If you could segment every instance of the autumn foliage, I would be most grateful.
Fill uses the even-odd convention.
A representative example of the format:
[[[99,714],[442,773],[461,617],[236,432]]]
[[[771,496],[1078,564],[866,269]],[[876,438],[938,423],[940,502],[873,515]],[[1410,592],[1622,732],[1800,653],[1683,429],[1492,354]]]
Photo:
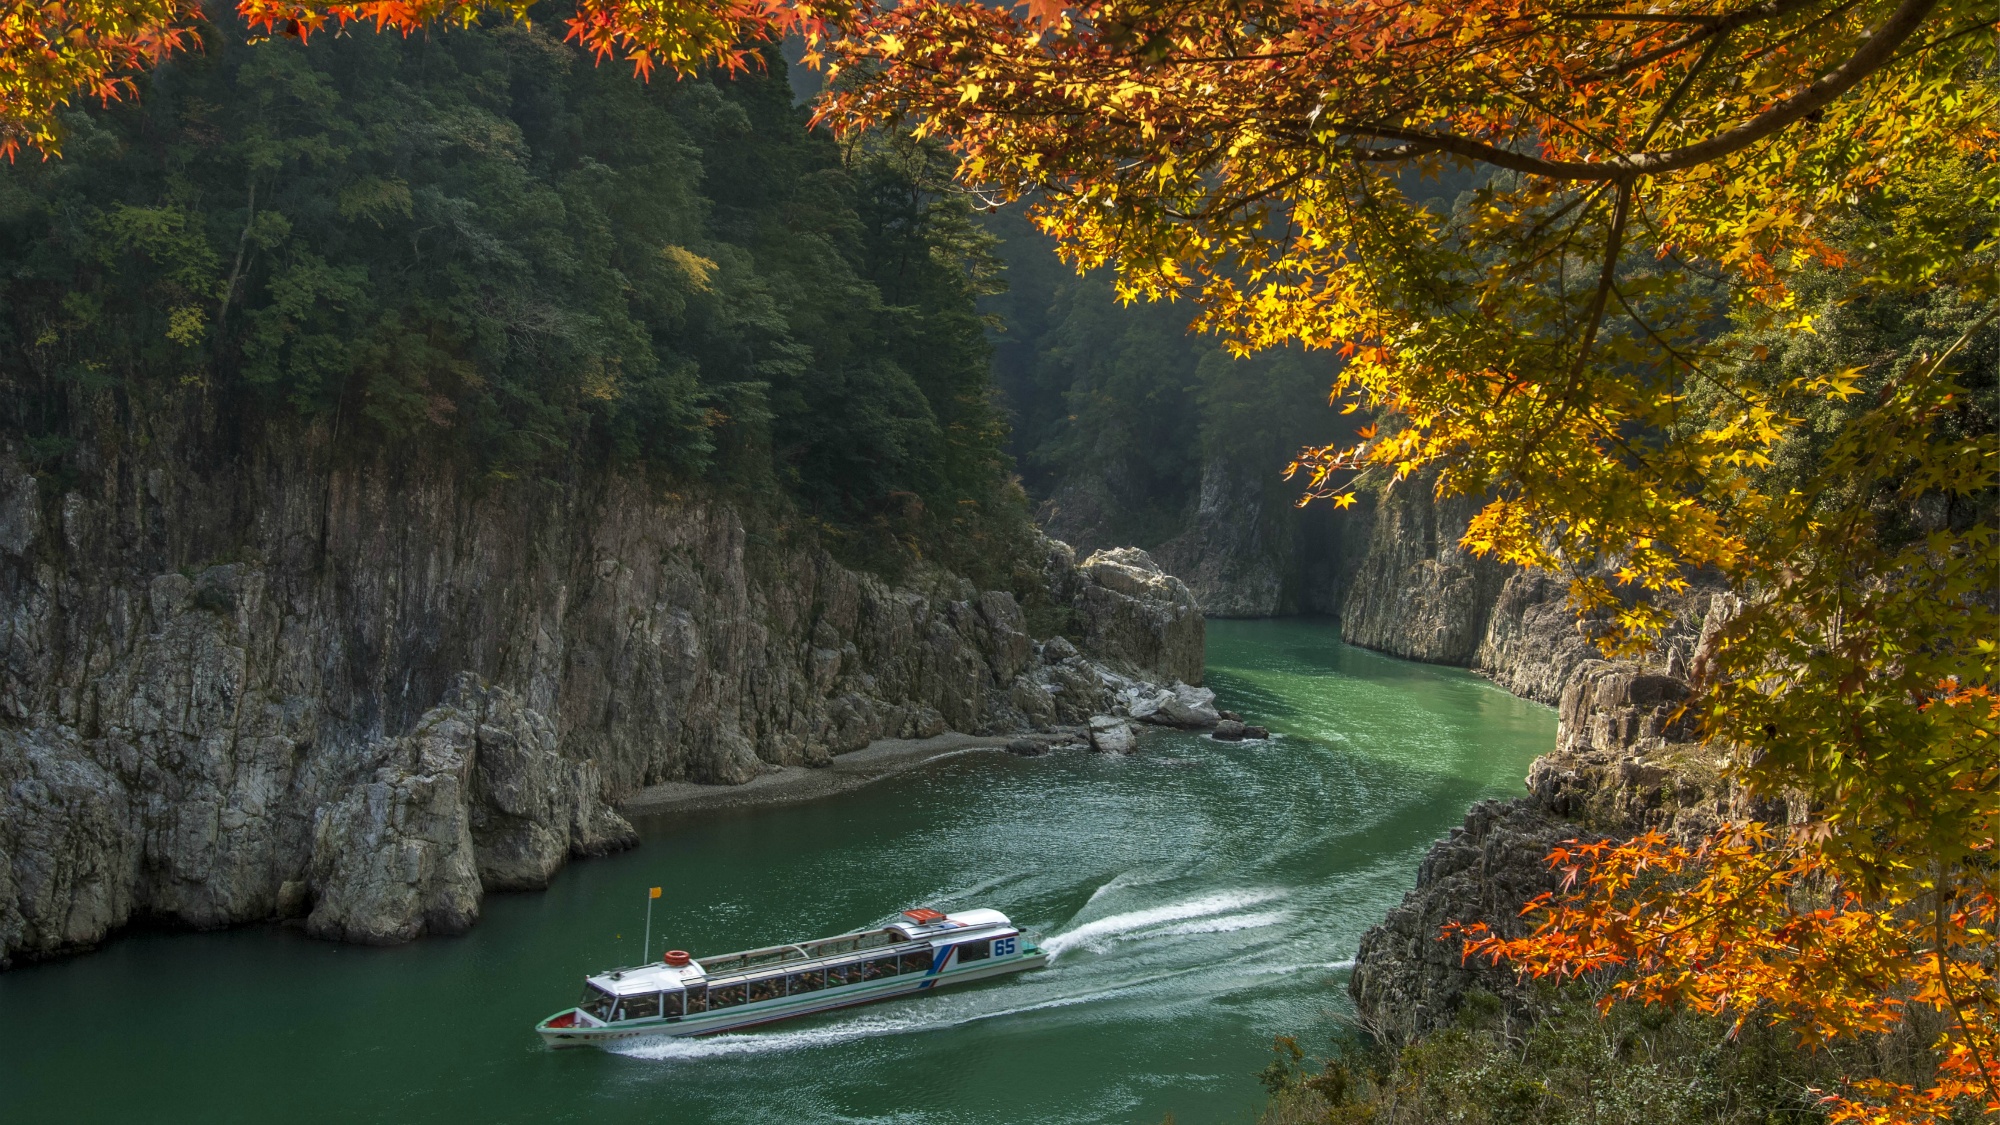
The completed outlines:
[[[1962,363],[1995,330],[2000,110],[1993,0],[1104,0],[1023,8],[922,0],[896,5],[683,0],[582,0],[567,26],[571,40],[646,73],[748,65],[746,37],[796,31],[831,77],[819,119],[850,133],[891,125],[949,141],[965,188],[992,205],[1020,202],[1077,267],[1113,266],[1126,298],[1190,300],[1194,322],[1242,351],[1296,344],[1328,354],[1334,403],[1374,416],[1357,445],[1307,449],[1293,468],[1311,495],[1351,504],[1357,489],[1408,487],[1425,472],[1441,491],[1486,497],[1465,545],[1497,559],[1570,575],[1572,601],[1608,653],[1644,654],[1667,622],[1649,594],[1684,589],[1697,572],[1726,580],[1745,601],[1698,668],[1693,718],[1748,800],[1800,810],[1788,825],[1737,822],[1704,842],[1651,837],[1563,850],[1568,889],[1536,903],[1529,937],[1470,932],[1468,950],[1545,975],[1616,974],[1611,996],[1791,1026],[1807,1044],[1887,1032],[1921,1009],[1938,1018],[1935,1079],[1917,1086],[1862,1079],[1825,1094],[1837,1120],[1913,1122],[2000,1111],[2000,990],[1993,977],[2000,787],[1994,405]],[[56,149],[55,109],[69,96],[124,97],[132,73],[192,44],[192,5],[124,2],[9,6],[0,47],[0,149]],[[1808,371],[1771,369],[1771,341],[1810,337],[1818,314],[1798,298],[1806,274],[1846,277],[1852,293],[1930,294],[1954,329],[1922,354]],[[244,3],[252,27],[300,37],[351,22],[398,30],[528,12],[521,3]]]

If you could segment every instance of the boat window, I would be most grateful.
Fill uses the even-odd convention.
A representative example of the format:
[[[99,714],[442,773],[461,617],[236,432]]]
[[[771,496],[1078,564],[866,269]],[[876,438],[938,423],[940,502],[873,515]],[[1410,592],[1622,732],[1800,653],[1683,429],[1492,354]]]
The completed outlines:
[[[789,993],[794,994],[820,990],[826,987],[826,973],[820,970],[791,974],[788,981]]]
[[[686,1014],[693,1015],[707,1011],[707,984],[694,984],[686,987]]]
[[[874,968],[876,976],[896,976],[899,969],[899,958],[891,954],[891,956],[877,958],[870,961],[869,965]]]
[[[630,1020],[656,1018],[660,1013],[659,993],[650,993],[641,995],[624,997],[613,1019],[617,1020]]]
[[[784,976],[773,976],[758,979],[748,982],[748,998],[751,1003],[775,999],[785,995]]]
[[[857,981],[869,981],[878,979],[882,974],[879,960],[870,960],[849,965],[849,979],[850,983]]]
[[[710,989],[708,998],[710,1011],[740,1005],[746,1002],[746,990],[743,984],[739,983]]]
[[[678,992],[668,992],[661,995],[661,1015],[667,1018],[677,1018],[682,1015],[683,999],[682,994]]]
[[[582,998],[576,1007],[595,1018],[609,1022],[617,998],[594,985],[586,984]]]
[[[927,972],[930,966],[932,955],[928,950],[903,953],[901,957],[901,972],[906,973]]]
[[[849,982],[848,971],[849,966],[843,965],[836,965],[825,968],[825,974],[828,987],[840,986]],[[859,980],[858,974],[854,979]]]
[[[958,961],[962,964],[988,958],[991,953],[991,940],[979,942],[967,943],[958,946]]]

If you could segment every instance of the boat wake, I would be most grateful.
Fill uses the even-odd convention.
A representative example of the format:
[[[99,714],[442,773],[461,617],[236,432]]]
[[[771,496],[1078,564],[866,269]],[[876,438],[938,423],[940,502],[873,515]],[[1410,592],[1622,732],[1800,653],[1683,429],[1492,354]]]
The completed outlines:
[[[1266,912],[1224,916],[1177,924],[1154,932],[1153,936],[1176,936],[1225,933],[1276,925],[1288,920],[1291,916],[1289,911],[1270,911]]]
[[[1229,912],[1259,905],[1281,897],[1278,891],[1253,892],[1222,892],[1167,905],[1112,915],[1085,923],[1069,931],[1048,937],[1041,945],[1055,959],[1071,948],[1082,947],[1100,951],[1114,941],[1169,923],[1207,919],[1206,928],[1192,928],[1173,931],[1183,933],[1220,932],[1257,925],[1269,925],[1270,920],[1224,926],[1225,922],[1269,916],[1251,915],[1229,916]]]
[[[1091,1003],[1130,992],[1154,981],[1148,980],[1079,994],[1056,997],[1034,1003],[984,1011],[940,1012],[937,1000],[920,1015],[900,1016],[876,1015],[837,1015],[841,1022],[830,1026],[755,1033],[727,1033],[695,1038],[659,1038],[634,1041],[605,1048],[609,1052],[636,1059],[659,1060],[699,1060],[758,1055],[804,1050],[866,1039],[964,1026],[977,1022]]]

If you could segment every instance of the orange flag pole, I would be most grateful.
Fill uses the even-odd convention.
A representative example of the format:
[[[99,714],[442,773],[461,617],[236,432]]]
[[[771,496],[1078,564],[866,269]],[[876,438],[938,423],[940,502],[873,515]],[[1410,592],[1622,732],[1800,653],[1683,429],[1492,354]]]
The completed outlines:
[[[645,930],[645,935],[642,941],[642,954],[641,963],[647,963],[650,959],[650,925],[653,901],[661,898],[662,888],[658,887],[651,887],[648,894]]]

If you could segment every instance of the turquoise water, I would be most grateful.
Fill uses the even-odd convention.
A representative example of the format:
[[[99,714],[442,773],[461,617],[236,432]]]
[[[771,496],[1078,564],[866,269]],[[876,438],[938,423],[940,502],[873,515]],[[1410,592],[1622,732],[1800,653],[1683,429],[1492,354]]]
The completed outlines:
[[[1169,1111],[1180,1124],[1253,1121],[1262,1097],[1254,1078],[1276,1033],[1325,1038],[1346,1012],[1345,965],[1361,933],[1407,890],[1424,849],[1480,797],[1518,793],[1527,763],[1554,740],[1554,715],[1460,671],[1398,662],[1340,644],[1324,623],[1223,621],[1210,623],[1209,678],[1222,703],[1280,733],[1273,743],[1230,745],[1178,733],[1153,734],[1130,759],[1075,752],[1028,760],[991,752],[952,757],[847,795],[789,808],[699,814],[641,826],[647,842],[633,853],[571,865],[547,893],[492,896],[471,934],[383,950],[327,944],[275,925],[204,934],[135,934],[83,957],[0,973],[0,1122],[1157,1122]],[[584,972],[637,959],[647,886],[663,885],[652,944],[714,952],[873,925],[912,905],[993,906],[1040,933],[1055,959],[1039,972],[732,1035],[638,1046],[616,1053],[544,1050],[530,1030],[535,1020],[570,1003]]]

